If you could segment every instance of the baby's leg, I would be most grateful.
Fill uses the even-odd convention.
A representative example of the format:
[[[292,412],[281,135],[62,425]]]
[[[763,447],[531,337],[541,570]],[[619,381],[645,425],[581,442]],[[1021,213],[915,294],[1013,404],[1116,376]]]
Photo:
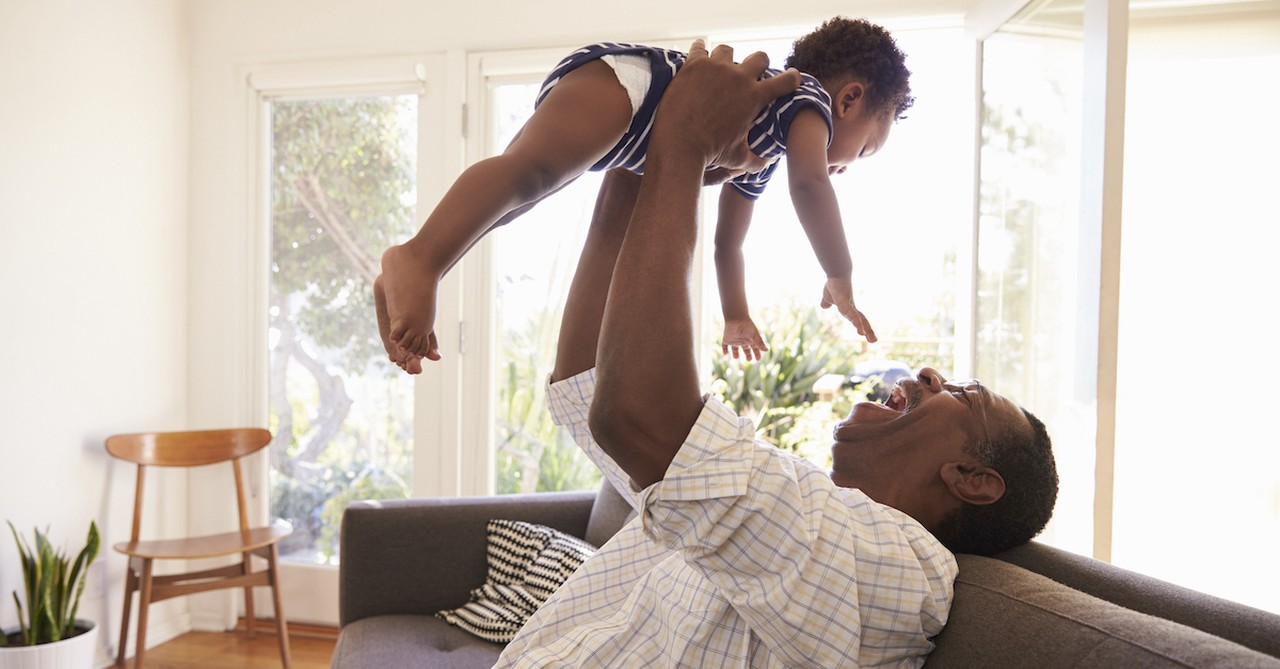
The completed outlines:
[[[592,166],[616,144],[630,124],[632,113],[629,97],[607,64],[594,60],[567,74],[555,85],[504,154],[478,162],[463,172],[424,223],[418,234],[403,244],[389,248],[383,255],[380,288],[375,287],[375,297],[380,300],[379,315],[388,325],[382,341],[393,359],[397,345],[413,356],[440,358],[432,337],[438,283],[442,276],[483,233],[508,212],[539,199]]]

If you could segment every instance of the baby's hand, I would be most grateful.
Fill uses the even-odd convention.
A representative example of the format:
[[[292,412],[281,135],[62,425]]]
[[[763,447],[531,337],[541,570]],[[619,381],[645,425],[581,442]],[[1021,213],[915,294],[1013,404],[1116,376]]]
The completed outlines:
[[[733,319],[726,322],[722,342],[722,349],[725,354],[731,354],[734,359],[738,359],[742,353],[747,361],[760,360],[763,353],[768,350],[758,330],[750,317],[741,319]]]
[[[877,338],[867,319],[855,306],[852,297],[852,286],[851,279],[845,278],[829,278],[824,287],[821,307],[825,309],[834,305],[841,314],[854,325],[859,335],[863,336],[869,342],[876,342]]]

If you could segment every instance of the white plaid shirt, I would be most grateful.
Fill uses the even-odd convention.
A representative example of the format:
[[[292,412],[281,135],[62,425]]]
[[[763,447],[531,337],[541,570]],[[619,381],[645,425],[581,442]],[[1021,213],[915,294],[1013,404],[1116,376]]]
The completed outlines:
[[[931,534],[906,514],[875,502],[858,490],[835,487],[825,470],[755,440],[753,425],[716,400],[709,399],[662,481],[636,493],[627,475],[601,451],[588,432],[587,414],[595,384],[594,369],[552,385],[547,395],[555,421],[567,428],[615,486],[641,513],[589,559],[534,615],[502,655],[497,667],[819,667],[920,667],[947,619],[957,567],[954,558]]]

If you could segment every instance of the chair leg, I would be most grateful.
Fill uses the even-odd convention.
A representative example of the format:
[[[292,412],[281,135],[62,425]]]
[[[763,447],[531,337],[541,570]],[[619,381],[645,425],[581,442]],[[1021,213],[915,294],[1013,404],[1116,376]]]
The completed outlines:
[[[138,559],[130,557],[128,561],[123,606],[123,612],[121,620],[119,643],[115,667],[124,668],[125,664],[132,602],[134,595],[138,588]]]
[[[138,620],[137,625],[134,669],[141,669],[144,665],[144,657],[146,649],[146,635],[148,623],[148,616],[152,593],[152,574],[153,560],[149,558],[142,558],[142,562]]]
[[[253,592],[252,586],[247,586],[243,588],[247,638],[251,640],[256,639],[256,623]],[[242,575],[249,575],[251,571],[250,557],[251,553],[244,553],[242,556],[241,571]]]
[[[278,559],[278,550],[276,545],[272,543],[267,557],[269,574],[269,580],[272,592],[274,613],[275,617],[283,669],[291,669],[291,656],[286,619],[283,608],[279,582]]]

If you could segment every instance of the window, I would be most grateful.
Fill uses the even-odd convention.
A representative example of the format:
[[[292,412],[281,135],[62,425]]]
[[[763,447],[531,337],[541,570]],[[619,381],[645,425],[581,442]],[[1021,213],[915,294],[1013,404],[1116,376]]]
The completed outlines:
[[[374,57],[257,65],[247,69],[246,93],[254,111],[247,124],[256,183],[255,214],[260,247],[253,257],[262,274],[253,320],[262,345],[258,368],[261,418],[277,436],[263,465],[262,490],[270,501],[269,514],[288,520],[295,528],[289,544],[281,546],[284,606],[293,620],[329,625],[337,623],[337,570],[341,513],[351,500],[401,498],[413,495],[456,494],[443,464],[457,453],[443,446],[458,435],[457,423],[439,420],[449,409],[446,375],[410,378],[388,362],[377,333],[371,290],[384,248],[417,232],[424,205],[461,165],[460,139],[441,130],[447,124],[461,130],[460,106],[448,103],[444,56],[423,54],[416,57]],[[436,321],[447,332],[457,331],[458,309],[449,285]],[[444,366],[457,377],[456,357]]]
[[[1047,541],[1170,581],[1272,611],[1280,611],[1280,588],[1249,559],[1280,550],[1279,443],[1265,407],[1266,382],[1280,371],[1269,352],[1276,331],[1267,301],[1277,286],[1268,256],[1280,238],[1275,228],[1280,212],[1272,191],[1280,173],[1272,157],[1280,150],[1280,96],[1266,83],[1280,65],[1280,14],[1269,4],[1207,2],[1134,6],[1098,3],[1084,9],[1101,13],[1086,32],[1079,6],[1054,0],[1033,3],[983,43],[984,108],[977,342],[978,374],[1010,388],[1049,424],[1064,485]],[[1108,169],[1114,155],[1097,149],[1123,126],[1123,175]],[[1123,77],[1123,116],[1093,96]],[[1123,209],[1096,205],[1098,187],[1106,198],[1122,191]],[[1118,297],[1117,320],[1109,322],[1099,304]],[[1192,96],[1170,95],[1188,81],[1204,82]],[[1104,433],[1114,414],[1114,450]],[[1116,352],[1114,369],[1102,351],[1111,344]],[[1114,379],[1114,398],[1102,391]],[[1101,474],[1091,486],[1095,459]],[[1093,32],[1101,24],[1114,35]],[[1113,461],[1113,486],[1106,482]]]
[[[1050,428],[1062,485],[1053,521],[1040,540],[1090,554],[1093,540],[1093,451],[1072,446],[1093,442],[1094,391],[1077,372],[1096,365],[1088,346],[1096,336],[1080,319],[1093,295],[1078,294],[1078,286],[1087,280],[1078,257],[1081,236],[1091,233],[1081,226],[1082,18],[1079,8],[1057,1],[1039,4],[1017,16],[984,42],[982,52],[982,109],[975,343],[975,376],[1036,414]]]
[[[591,171],[491,236],[496,297],[496,414],[494,424],[494,492],[505,493],[593,489],[600,485],[601,474],[565,432],[553,424],[545,402],[545,381],[552,368],[564,302],[588,227],[602,175]],[[499,154],[532,113],[542,74],[538,74],[533,82],[495,80],[490,89],[492,132],[487,139],[490,153]]]
[[[1250,557],[1280,552],[1280,441],[1269,409],[1270,379],[1280,378],[1280,366],[1273,352],[1277,335],[1274,251],[1280,247],[1280,208],[1274,192],[1280,176],[1275,156],[1280,153],[1280,95],[1273,84],[1280,69],[1280,11],[1273,6],[1237,12],[1230,7],[1135,12],[1131,19],[1125,134],[1124,211],[1117,394],[1114,563],[1269,611],[1280,612],[1280,582]],[[1196,95],[1170,96],[1185,81],[1205,82]]]
[[[269,366],[270,429],[276,435],[270,450],[272,511],[292,524],[294,532],[280,547],[284,559],[336,564],[341,513],[350,500],[408,497],[412,491],[413,382],[388,362],[371,320],[373,309],[371,289],[383,248],[415,231],[417,95],[281,100],[270,103],[271,132]]]

